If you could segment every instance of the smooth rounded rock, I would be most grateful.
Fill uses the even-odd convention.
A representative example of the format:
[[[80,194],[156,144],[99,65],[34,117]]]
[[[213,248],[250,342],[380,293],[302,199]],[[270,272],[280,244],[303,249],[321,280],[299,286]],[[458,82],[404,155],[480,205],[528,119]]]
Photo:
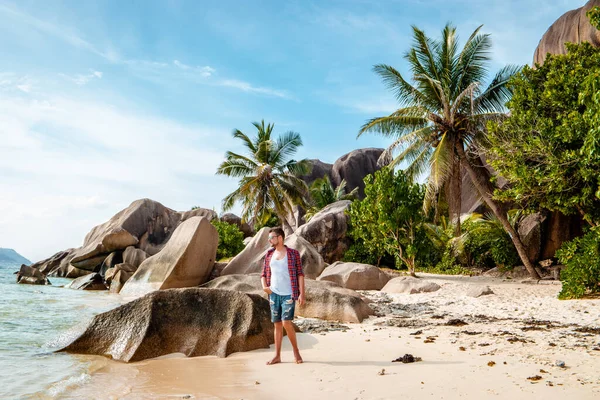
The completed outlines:
[[[411,294],[433,292],[439,290],[440,286],[433,282],[427,281],[423,279],[408,276],[406,277],[399,277],[391,279],[381,290],[382,292],[391,293],[400,293]]]

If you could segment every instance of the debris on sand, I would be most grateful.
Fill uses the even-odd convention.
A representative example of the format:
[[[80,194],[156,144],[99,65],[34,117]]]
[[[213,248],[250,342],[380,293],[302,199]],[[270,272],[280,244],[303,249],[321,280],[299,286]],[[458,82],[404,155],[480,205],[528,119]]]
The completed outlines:
[[[467,325],[469,324],[460,319],[449,319],[451,320],[447,321],[445,325],[450,326],[462,326]]]
[[[405,354],[405,355],[396,359],[392,360],[392,362],[396,362],[409,363],[418,362],[423,360],[419,357],[416,357],[411,354]]]
[[[539,375],[535,375],[535,376],[528,377],[527,380],[534,381],[534,382],[537,381],[541,380],[543,378]]]

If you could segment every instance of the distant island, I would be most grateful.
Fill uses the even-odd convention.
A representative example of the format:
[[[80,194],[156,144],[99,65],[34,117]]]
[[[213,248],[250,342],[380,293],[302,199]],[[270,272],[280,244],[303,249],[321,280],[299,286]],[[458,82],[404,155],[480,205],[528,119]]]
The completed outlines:
[[[5,264],[24,264],[29,265],[33,263],[12,249],[4,248],[0,248],[0,265]]]

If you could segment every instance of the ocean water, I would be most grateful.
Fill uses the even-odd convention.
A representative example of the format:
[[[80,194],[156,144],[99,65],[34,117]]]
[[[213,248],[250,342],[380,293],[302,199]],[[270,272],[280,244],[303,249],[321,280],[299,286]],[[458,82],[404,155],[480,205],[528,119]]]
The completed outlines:
[[[100,368],[98,357],[81,356],[54,352],[63,337],[75,327],[81,327],[95,315],[116,307],[122,303],[121,297],[104,292],[84,291],[68,289],[61,287],[71,280],[63,278],[49,278],[53,286],[27,285],[16,284],[15,272],[19,266],[13,265],[0,265],[0,399],[51,399],[68,397],[69,392],[85,384],[95,369]]]

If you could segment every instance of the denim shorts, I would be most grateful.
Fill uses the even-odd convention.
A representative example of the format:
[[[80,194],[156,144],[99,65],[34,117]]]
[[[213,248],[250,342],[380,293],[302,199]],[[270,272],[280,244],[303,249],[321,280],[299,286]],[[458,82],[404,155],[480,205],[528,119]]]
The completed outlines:
[[[294,316],[295,308],[295,301],[293,300],[291,295],[282,296],[272,292],[269,296],[270,307],[271,311],[271,321],[275,323],[283,321],[289,321],[293,320]]]

